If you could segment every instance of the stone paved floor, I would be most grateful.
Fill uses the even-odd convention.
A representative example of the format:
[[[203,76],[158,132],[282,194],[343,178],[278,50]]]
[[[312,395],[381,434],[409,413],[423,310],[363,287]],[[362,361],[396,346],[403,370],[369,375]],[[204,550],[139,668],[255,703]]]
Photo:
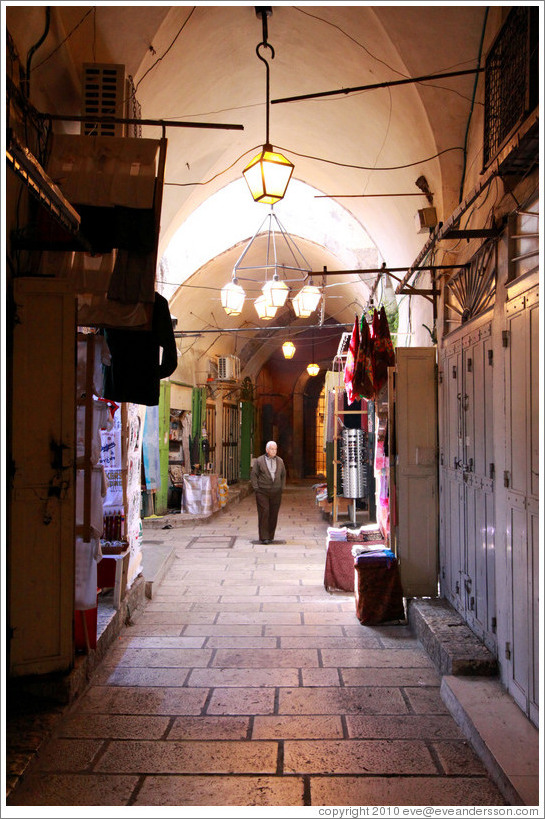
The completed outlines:
[[[256,545],[256,515],[253,495],[194,526],[146,532],[147,542],[170,540],[176,546],[176,560],[135,624],[125,629],[109,651],[84,694],[70,707],[7,805],[204,806],[292,806],[505,805],[504,800],[454,722],[439,695],[440,677],[407,625],[362,626],[356,618],[353,594],[325,592],[323,580],[327,523],[315,505],[310,487],[287,487],[276,534],[285,544]]]

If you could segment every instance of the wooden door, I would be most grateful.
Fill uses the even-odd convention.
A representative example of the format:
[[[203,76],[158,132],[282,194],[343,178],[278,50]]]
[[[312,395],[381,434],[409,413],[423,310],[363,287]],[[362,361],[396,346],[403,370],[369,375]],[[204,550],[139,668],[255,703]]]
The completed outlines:
[[[14,328],[12,409],[14,478],[10,501],[10,522],[8,550],[8,611],[10,633],[9,670],[12,677],[69,670],[73,661],[74,567],[75,561],[75,483],[76,307],[74,294],[66,292],[66,282],[33,278],[15,280],[16,323]]]
[[[505,656],[509,666],[509,690],[518,704],[537,725],[538,719],[539,697],[538,675],[539,671],[539,453],[539,314],[538,288],[536,287],[507,302],[506,367],[506,468],[503,478],[506,489],[507,515],[507,558],[510,571],[511,586],[508,598],[510,606],[510,638],[505,647]]]
[[[406,597],[427,596],[436,597],[438,593],[438,548],[437,427],[436,348],[414,348],[396,349],[395,407],[396,449],[396,489],[398,516],[397,535],[397,553],[403,590]]]

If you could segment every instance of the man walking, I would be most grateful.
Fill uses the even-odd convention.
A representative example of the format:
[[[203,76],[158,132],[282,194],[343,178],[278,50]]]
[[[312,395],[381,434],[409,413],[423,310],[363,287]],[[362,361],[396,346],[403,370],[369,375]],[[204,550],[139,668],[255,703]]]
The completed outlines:
[[[286,481],[286,472],[284,462],[277,454],[277,444],[273,441],[269,441],[266,446],[266,454],[255,459],[251,471],[251,483],[255,493],[258,516],[259,542],[264,543],[271,543],[274,539],[280,505],[283,491]]]

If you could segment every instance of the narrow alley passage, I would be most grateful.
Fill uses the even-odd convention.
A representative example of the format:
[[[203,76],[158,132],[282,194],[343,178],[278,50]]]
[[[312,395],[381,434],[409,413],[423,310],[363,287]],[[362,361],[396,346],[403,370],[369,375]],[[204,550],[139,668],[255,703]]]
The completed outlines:
[[[148,541],[175,543],[176,557],[169,572],[132,626],[126,627],[107,654],[84,694],[70,707],[8,804],[14,805],[219,806],[505,805],[502,797],[450,715],[439,694],[440,677],[407,625],[361,626],[355,615],[354,595],[326,592],[323,582],[327,522],[316,506],[310,486],[287,486],[276,536],[282,543],[257,544],[257,520],[253,494],[228,507],[207,522],[165,530],[147,531]]]

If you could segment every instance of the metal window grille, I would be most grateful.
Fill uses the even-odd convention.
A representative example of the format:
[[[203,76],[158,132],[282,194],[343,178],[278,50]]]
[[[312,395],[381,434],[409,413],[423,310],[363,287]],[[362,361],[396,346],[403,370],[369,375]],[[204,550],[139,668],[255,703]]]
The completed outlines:
[[[530,7],[514,7],[509,14],[486,59],[485,85],[484,145],[483,150],[485,167],[493,160],[506,140],[537,103],[538,74],[537,69],[537,39],[536,16]]]

